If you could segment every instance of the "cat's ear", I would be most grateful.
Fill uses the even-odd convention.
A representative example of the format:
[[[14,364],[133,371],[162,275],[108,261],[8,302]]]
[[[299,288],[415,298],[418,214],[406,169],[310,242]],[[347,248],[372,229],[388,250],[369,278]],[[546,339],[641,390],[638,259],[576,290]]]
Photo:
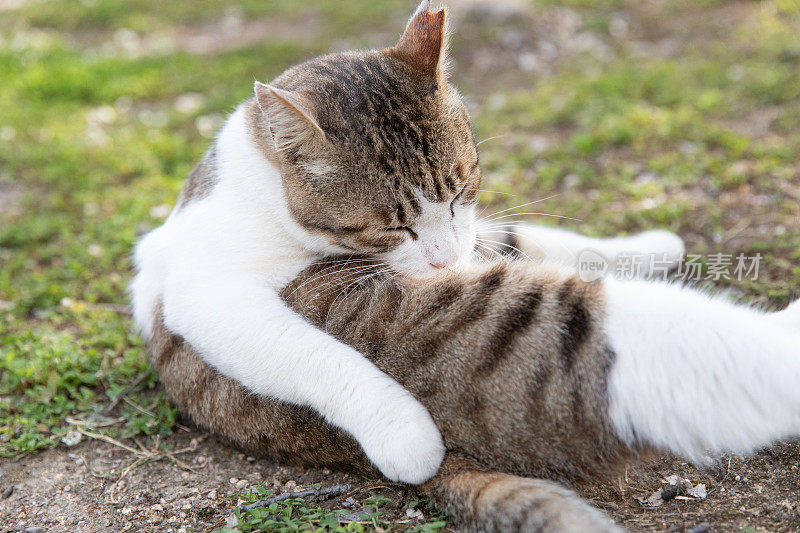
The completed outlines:
[[[266,116],[276,147],[280,151],[285,149],[302,145],[316,139],[325,139],[325,134],[315,118],[315,109],[313,104],[307,96],[299,92],[285,90],[256,81],[254,89],[256,99],[261,110]]]
[[[423,0],[409,21],[405,30],[398,43],[392,49],[399,57],[418,70],[428,75],[437,77],[442,72],[446,45],[445,16],[444,8],[434,12],[430,12],[430,0]]]

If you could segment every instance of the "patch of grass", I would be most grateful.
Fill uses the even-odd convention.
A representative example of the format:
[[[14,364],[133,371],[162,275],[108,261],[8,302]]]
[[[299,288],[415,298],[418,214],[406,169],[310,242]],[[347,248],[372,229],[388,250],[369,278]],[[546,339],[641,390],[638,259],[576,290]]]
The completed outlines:
[[[292,531],[330,531],[340,533],[361,533],[367,531],[409,531],[425,533],[436,533],[442,531],[447,525],[447,521],[442,515],[431,508],[424,500],[414,497],[405,504],[406,508],[416,509],[427,506],[427,510],[432,513],[431,520],[423,523],[410,520],[393,521],[385,519],[382,509],[392,499],[379,495],[373,495],[359,502],[360,512],[347,509],[327,509],[316,503],[300,498],[294,498],[272,503],[268,506],[235,513],[237,525],[223,528],[219,533],[248,533],[256,531],[265,531],[285,533]],[[275,495],[275,491],[261,485],[255,489],[231,495],[232,500],[242,500],[247,503],[266,500]],[[321,488],[319,483],[299,490]]]
[[[798,203],[780,191],[783,185],[800,183],[797,155],[800,151],[800,133],[792,119],[798,117],[800,63],[792,53],[800,44],[800,20],[767,1],[754,17],[744,17],[728,32],[708,41],[708,34],[715,35],[708,26],[691,31],[707,31],[698,45],[686,36],[687,44],[669,55],[646,55],[631,48],[630,44],[606,35],[616,53],[605,59],[581,55],[558,64],[555,74],[539,78],[528,87],[494,91],[475,116],[478,139],[503,136],[481,147],[486,188],[519,195],[519,199],[485,193],[483,199],[502,209],[533,199],[559,195],[535,209],[582,220],[575,222],[544,217],[536,222],[564,225],[594,235],[612,235],[659,227],[697,236],[693,251],[708,253],[726,250],[726,232],[747,216],[751,221],[728,252],[763,253],[769,277],[742,286],[752,296],[785,301],[797,293],[800,282],[793,257],[800,248]],[[609,8],[607,2],[566,3],[591,16]],[[686,16],[699,7],[673,3],[673,14]],[[625,3],[632,29],[636,31],[636,9]],[[758,243],[781,230],[780,237],[764,248]],[[545,136],[545,147],[530,142],[533,136]],[[699,8],[720,7],[717,1]]]
[[[0,28],[16,29],[27,27],[49,28],[72,33],[85,32],[105,32],[109,30],[128,29],[139,32],[150,32],[154,30],[168,30],[176,25],[199,25],[216,21],[226,16],[242,16],[250,19],[258,17],[287,19],[300,21],[312,19],[321,21],[330,32],[330,38],[340,37],[354,27],[364,27],[366,34],[378,19],[385,19],[387,13],[408,14],[413,8],[410,2],[399,0],[386,0],[379,2],[368,2],[364,0],[344,0],[337,2],[316,1],[308,2],[287,2],[279,0],[199,0],[194,2],[182,1],[165,3],[154,0],[85,0],[74,2],[67,0],[47,0],[30,3],[11,13],[4,16],[5,21]]]

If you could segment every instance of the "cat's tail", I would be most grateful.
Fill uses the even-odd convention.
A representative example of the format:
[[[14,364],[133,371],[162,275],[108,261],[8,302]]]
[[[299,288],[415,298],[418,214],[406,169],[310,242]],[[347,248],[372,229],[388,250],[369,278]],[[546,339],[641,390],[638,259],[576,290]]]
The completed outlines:
[[[474,532],[522,532],[577,531],[589,533],[621,531],[611,519],[582,499],[572,491],[555,482],[475,469],[470,461],[450,454],[445,460],[439,474],[420,488],[436,505],[455,520],[459,531]]]

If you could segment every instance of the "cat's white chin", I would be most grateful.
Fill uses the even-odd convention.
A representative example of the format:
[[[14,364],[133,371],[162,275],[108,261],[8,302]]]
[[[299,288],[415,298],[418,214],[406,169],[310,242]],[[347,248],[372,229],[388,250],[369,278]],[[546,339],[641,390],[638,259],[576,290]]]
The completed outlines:
[[[455,272],[462,271],[469,263],[469,256],[460,257],[454,262],[444,267],[435,267],[431,265],[427,265],[422,262],[410,264],[406,263],[398,264],[387,261],[390,268],[396,273],[404,278],[414,280],[430,280],[445,277]]]

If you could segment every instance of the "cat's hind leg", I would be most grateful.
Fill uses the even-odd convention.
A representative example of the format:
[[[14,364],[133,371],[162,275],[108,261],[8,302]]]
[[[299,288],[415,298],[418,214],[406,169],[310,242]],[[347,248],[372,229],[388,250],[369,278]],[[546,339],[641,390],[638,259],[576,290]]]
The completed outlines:
[[[606,318],[605,329],[616,356],[609,378],[609,415],[621,438],[631,446],[646,445],[668,450],[698,462],[723,453],[747,454],[778,440],[800,435],[800,308],[796,302],[783,312],[774,314],[731,303],[685,287],[661,283],[605,281]],[[798,326],[785,327],[794,320]]]

